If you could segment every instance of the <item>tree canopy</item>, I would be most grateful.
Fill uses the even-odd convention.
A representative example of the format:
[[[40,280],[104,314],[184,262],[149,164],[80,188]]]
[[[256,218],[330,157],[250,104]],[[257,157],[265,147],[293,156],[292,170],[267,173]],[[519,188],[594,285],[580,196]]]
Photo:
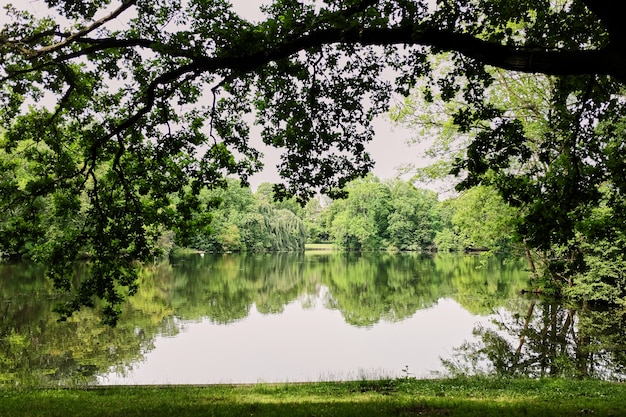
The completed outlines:
[[[412,184],[398,180],[381,181],[376,177],[370,175],[364,178],[352,181],[344,188],[349,195],[344,199],[334,201],[325,211],[325,221],[329,237],[336,247],[348,250],[410,250],[414,251],[433,248],[433,239],[441,227],[439,204],[436,193],[415,188]]]
[[[562,211],[549,218],[538,198],[545,188],[523,182],[537,173],[529,167],[525,176],[511,177],[511,161],[523,165],[535,156],[541,161],[560,159],[547,183],[551,206],[567,198],[566,213],[581,213],[599,201],[597,185],[611,176],[617,191],[603,193],[606,201],[618,200],[625,186],[621,141],[613,140],[623,132],[623,84],[626,80],[626,30],[622,24],[623,8],[617,0],[440,0],[434,6],[423,0],[274,0],[264,8],[264,18],[257,22],[243,20],[225,0],[45,0],[53,17],[37,18],[23,5],[6,8],[8,20],[0,29],[0,117],[3,130],[0,178],[2,251],[21,251],[27,244],[34,255],[49,265],[48,274],[60,289],[71,289],[72,261],[86,253],[92,257],[90,276],[78,285],[77,297],[60,310],[66,315],[100,297],[108,303],[104,313],[114,322],[124,293],[135,291],[134,260],[154,257],[154,242],[165,228],[185,237],[201,226],[199,193],[202,188],[223,185],[225,176],[235,174],[244,179],[260,168],[259,151],[251,145],[249,123],[260,124],[263,141],[283,152],[279,170],[286,182],[274,190],[278,196],[296,194],[302,202],[318,190],[338,197],[347,181],[366,174],[374,165],[364,146],[372,137],[372,117],[387,111],[392,93],[407,94],[420,78],[426,79],[425,100],[431,100],[435,92],[448,101],[460,93],[466,103],[452,117],[462,131],[482,128],[455,167],[467,186],[481,182],[490,171],[508,201],[534,202],[527,218],[536,220],[528,231],[531,243],[540,247],[569,240],[574,228]],[[485,66],[556,76],[550,118],[560,133],[533,150],[519,122],[485,99],[485,90],[494,79]],[[439,72],[428,57],[450,51],[450,71]]]

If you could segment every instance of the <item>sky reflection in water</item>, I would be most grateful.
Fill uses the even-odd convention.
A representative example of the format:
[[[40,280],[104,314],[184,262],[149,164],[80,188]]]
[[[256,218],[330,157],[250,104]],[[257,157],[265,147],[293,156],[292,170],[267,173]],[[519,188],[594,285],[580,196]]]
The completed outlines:
[[[325,308],[319,297],[312,307],[308,300],[304,309],[302,300],[290,303],[281,314],[264,315],[252,308],[249,316],[237,323],[226,325],[213,323],[209,320],[183,323],[181,332],[173,337],[157,336],[153,350],[145,355],[145,359],[123,375],[114,372],[97,378],[100,384],[193,384],[277,382],[287,382],[354,379],[369,377],[404,376],[407,365],[411,376],[424,377],[432,376],[432,371],[442,371],[440,357],[449,355],[453,349],[472,337],[472,328],[479,322],[486,322],[486,318],[470,314],[452,299],[440,299],[436,306],[418,311],[411,317],[400,322],[392,323],[382,321],[366,328],[348,325],[339,311]]]

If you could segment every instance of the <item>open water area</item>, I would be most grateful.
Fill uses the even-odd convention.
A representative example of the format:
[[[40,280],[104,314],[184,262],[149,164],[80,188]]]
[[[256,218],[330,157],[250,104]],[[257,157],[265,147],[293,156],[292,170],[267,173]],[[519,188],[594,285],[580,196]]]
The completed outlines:
[[[597,310],[585,305],[570,305],[521,293],[528,286],[529,274],[523,260],[472,255],[397,253],[349,253],[323,251],[298,253],[218,254],[194,255],[147,267],[140,273],[139,292],[125,303],[119,324],[114,328],[102,325],[96,310],[82,310],[65,322],[58,322],[52,307],[64,297],[56,293],[38,265],[26,263],[0,265],[0,386],[32,386],[195,384],[282,382],[302,382],[411,377],[424,378],[480,373],[535,377],[552,376],[624,380],[626,361],[626,316],[623,309]],[[85,264],[77,267],[79,276],[89,265]]]

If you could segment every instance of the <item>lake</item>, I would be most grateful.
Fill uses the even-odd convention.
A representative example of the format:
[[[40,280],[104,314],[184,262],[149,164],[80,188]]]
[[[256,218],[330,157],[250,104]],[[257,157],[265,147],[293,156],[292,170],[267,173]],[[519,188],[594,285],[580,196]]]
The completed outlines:
[[[57,322],[52,308],[60,299],[37,265],[24,263],[0,265],[0,385],[195,384],[324,381],[370,378],[433,377],[458,373],[484,373],[506,375],[588,377],[623,381],[626,363],[625,309],[595,310],[588,306],[566,305],[521,294],[530,279],[523,260],[466,255],[429,255],[410,253],[373,253],[307,252],[301,253],[195,255],[145,268],[140,275],[140,291],[124,305],[122,318],[116,328],[103,327],[94,311],[81,311],[66,322]],[[79,275],[87,265],[76,267]]]

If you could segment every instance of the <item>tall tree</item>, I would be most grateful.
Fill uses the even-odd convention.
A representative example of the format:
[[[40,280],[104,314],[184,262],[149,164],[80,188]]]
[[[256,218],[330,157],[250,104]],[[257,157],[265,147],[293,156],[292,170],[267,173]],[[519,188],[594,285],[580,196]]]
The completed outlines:
[[[401,250],[421,250],[432,246],[435,234],[442,226],[439,210],[438,195],[431,191],[417,189],[412,184],[399,180],[392,180],[387,185],[390,191],[390,212],[388,216],[386,235],[391,246]]]
[[[386,237],[390,203],[390,190],[377,178],[371,175],[365,178],[353,181],[346,186],[346,191],[348,195],[345,200],[336,201],[332,208],[333,215],[330,232],[332,237],[337,245],[352,250],[379,250],[384,248],[382,240]]]
[[[8,21],[0,30],[0,116],[4,129],[3,147],[7,153],[21,153],[36,175],[25,183],[5,174],[0,185],[1,212],[21,216],[43,197],[50,197],[54,219],[65,226],[59,235],[35,227],[19,229],[26,233],[44,234],[26,240],[50,242],[40,256],[50,266],[49,273],[59,288],[71,289],[72,261],[84,250],[93,254],[92,275],[79,285],[77,297],[62,310],[66,315],[99,297],[107,300],[106,315],[114,323],[124,292],[134,290],[133,260],[153,257],[153,243],[164,227],[176,230],[182,236],[196,229],[193,212],[200,207],[196,195],[204,185],[219,186],[225,174],[236,173],[244,180],[259,167],[259,152],[250,145],[246,115],[253,110],[264,140],[284,153],[278,170],[287,181],[276,190],[278,195],[296,193],[303,202],[317,189],[335,195],[350,180],[367,172],[373,164],[363,145],[372,138],[371,118],[387,109],[391,92],[406,92],[418,77],[426,76],[442,89],[444,99],[461,90],[472,108],[459,110],[455,120],[464,129],[479,120],[491,120],[492,133],[481,136],[460,168],[481,175],[487,168],[503,168],[511,158],[525,158],[523,146],[503,146],[520,143],[522,133],[516,123],[503,121],[501,112],[483,103],[485,87],[493,79],[484,68],[486,64],[510,70],[581,77],[563,79],[554,103],[563,110],[553,122],[564,132],[590,131],[599,119],[607,134],[590,143],[607,143],[613,136],[613,127],[624,112],[620,96],[626,77],[626,33],[618,0],[524,1],[440,0],[433,9],[425,0],[326,0],[320,3],[292,0],[273,0],[265,9],[265,18],[258,22],[246,21],[233,12],[228,1],[181,0],[44,0],[57,17],[36,18],[25,9],[7,8]],[[579,186],[587,176],[586,169],[574,169],[554,181],[553,199],[594,197]],[[452,50],[451,71],[441,77],[431,70],[427,55]],[[576,168],[585,161],[590,148],[558,154]],[[619,144],[598,149],[615,157],[609,175],[620,177]],[[545,221],[558,223],[553,230],[566,236],[567,222],[548,217]],[[17,224],[9,224],[2,229],[3,236],[16,235]],[[390,68],[398,74],[391,83],[380,75]],[[176,205],[168,196],[177,192]]]

